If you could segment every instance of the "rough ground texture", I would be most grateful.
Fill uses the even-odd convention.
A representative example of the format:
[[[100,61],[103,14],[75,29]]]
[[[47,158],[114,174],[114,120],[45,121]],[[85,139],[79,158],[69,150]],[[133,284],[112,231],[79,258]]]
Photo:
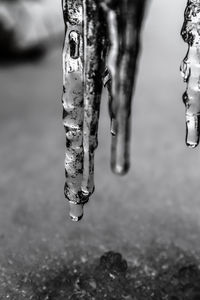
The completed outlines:
[[[196,300],[200,299],[199,283],[200,277],[199,265],[200,253],[200,201],[199,197],[200,159],[199,149],[192,151],[185,148],[184,141],[185,131],[184,106],[180,100],[185,87],[182,83],[178,69],[186,49],[179,34],[183,19],[184,0],[154,0],[145,26],[143,38],[143,49],[134,104],[132,150],[132,167],[128,176],[119,178],[111,174],[109,166],[110,141],[106,94],[102,99],[102,109],[100,127],[99,146],[96,157],[96,192],[85,209],[85,218],[78,224],[72,223],[67,216],[68,210],[63,196],[65,139],[62,118],[61,91],[62,93],[61,49],[52,52],[42,60],[33,63],[29,62],[1,67],[0,72],[0,205],[0,299],[22,300],[111,299],[141,300],[145,299]],[[121,253],[122,257],[118,255],[108,252]]]
[[[196,300],[200,299],[200,286],[199,288],[200,272],[199,263],[197,259],[191,257],[177,249],[157,249],[153,248],[149,249],[150,253],[141,254],[135,256],[134,260],[129,262],[129,267],[120,254],[111,251],[107,252],[98,259],[93,260],[86,256],[81,256],[81,262],[71,261],[66,262],[66,258],[45,256],[44,260],[39,266],[35,266],[29,271],[15,273],[8,277],[8,282],[5,286],[5,294],[3,299],[36,299],[40,300],[55,299],[71,299],[76,300],[80,299],[113,300],[149,299],[192,300]],[[16,261],[10,260],[10,264],[16,264]],[[151,256],[156,254],[156,258]]]

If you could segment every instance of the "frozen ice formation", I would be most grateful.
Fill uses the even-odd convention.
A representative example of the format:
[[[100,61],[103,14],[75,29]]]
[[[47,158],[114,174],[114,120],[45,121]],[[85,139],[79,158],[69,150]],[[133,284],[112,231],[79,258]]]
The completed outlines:
[[[146,0],[64,0],[63,1],[63,12],[66,31],[63,52],[63,119],[66,135],[66,145],[65,168],[66,173],[65,196],[70,202],[70,215],[73,220],[77,221],[81,219],[83,214],[83,206],[89,199],[94,190],[94,153],[98,143],[97,137],[101,94],[103,84],[108,87],[109,97],[109,108],[111,119],[112,147],[111,162],[112,170],[118,174],[125,174],[129,168],[129,151],[130,129],[131,105],[136,71],[140,40],[140,32]]]
[[[186,143],[189,147],[193,148],[197,146],[199,142],[200,128],[200,0],[188,0],[186,10],[185,8],[184,22],[181,33],[183,39],[188,45],[188,50],[186,55],[181,66],[181,72],[184,80],[187,84],[187,88],[183,96],[183,100],[185,104],[186,108]]]

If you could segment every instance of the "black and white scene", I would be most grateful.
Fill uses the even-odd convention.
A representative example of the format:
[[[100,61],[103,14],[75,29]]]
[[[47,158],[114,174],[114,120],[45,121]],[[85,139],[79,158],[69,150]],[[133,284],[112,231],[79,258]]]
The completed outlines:
[[[200,123],[200,0],[0,0],[0,300],[200,300],[200,150],[199,146]]]

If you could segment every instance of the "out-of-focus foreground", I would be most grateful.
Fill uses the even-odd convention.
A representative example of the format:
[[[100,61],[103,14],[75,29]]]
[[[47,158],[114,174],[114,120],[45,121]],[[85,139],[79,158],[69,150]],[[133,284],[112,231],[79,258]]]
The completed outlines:
[[[132,166],[128,175],[122,178],[117,177],[111,173],[109,164],[110,146],[109,122],[107,110],[107,94],[102,99],[102,108],[100,125],[99,146],[96,156],[96,191],[90,202],[86,207],[84,220],[77,224],[72,223],[68,218],[67,205],[63,196],[65,139],[62,118],[61,94],[62,90],[62,64],[61,59],[62,45],[51,51],[42,60],[3,65],[0,70],[1,111],[0,116],[0,291],[0,299],[57,299],[190,299],[198,299],[199,295],[199,262],[200,204],[199,197],[200,159],[199,150],[187,150],[184,143],[185,126],[184,107],[181,100],[184,87],[179,72],[179,65],[186,52],[186,47],[179,34],[182,25],[185,0],[153,0],[150,6],[142,35],[143,44],[133,108],[132,137]],[[119,257],[113,259],[111,254],[104,256],[99,266],[98,257],[108,250],[119,251],[128,261],[129,269],[112,266],[116,264],[122,265]],[[109,272],[102,271],[101,266]],[[60,19],[62,15],[60,6]]]
[[[61,16],[59,4],[52,0],[9,0],[0,0],[0,41],[1,45],[0,54],[6,56],[4,55],[20,56],[35,52],[40,52],[45,49],[51,44],[55,43],[55,41],[59,39],[63,33],[63,22]]]

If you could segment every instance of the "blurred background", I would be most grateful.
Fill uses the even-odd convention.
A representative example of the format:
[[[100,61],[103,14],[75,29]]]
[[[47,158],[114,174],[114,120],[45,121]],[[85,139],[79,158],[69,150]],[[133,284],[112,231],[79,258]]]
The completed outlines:
[[[68,296],[63,297],[47,292],[36,295],[33,291],[41,288],[40,267],[46,280],[49,276],[49,270],[53,268],[58,275],[64,263],[69,268],[74,268],[74,264],[84,267],[109,250],[120,252],[127,260],[130,266],[137,264],[149,267],[161,252],[167,255],[177,249],[171,260],[176,261],[177,257],[188,255],[199,258],[200,208],[199,190],[200,170],[200,158],[199,149],[191,150],[184,145],[185,131],[184,106],[181,99],[185,88],[179,73],[179,66],[187,51],[187,45],[183,43],[180,34],[186,0],[152,0],[148,8],[142,34],[142,48],[133,105],[131,167],[129,174],[121,179],[110,172],[110,123],[107,110],[107,95],[105,91],[102,98],[99,134],[99,146],[96,153],[95,172],[96,190],[90,202],[85,208],[85,218],[79,223],[72,223],[68,216],[68,207],[63,195],[64,173],[65,136],[62,121],[62,63],[61,59],[64,30],[60,1],[13,1],[0,1],[0,39],[1,43],[0,70],[0,262],[0,299],[81,299]],[[27,281],[34,273],[35,288]]]

